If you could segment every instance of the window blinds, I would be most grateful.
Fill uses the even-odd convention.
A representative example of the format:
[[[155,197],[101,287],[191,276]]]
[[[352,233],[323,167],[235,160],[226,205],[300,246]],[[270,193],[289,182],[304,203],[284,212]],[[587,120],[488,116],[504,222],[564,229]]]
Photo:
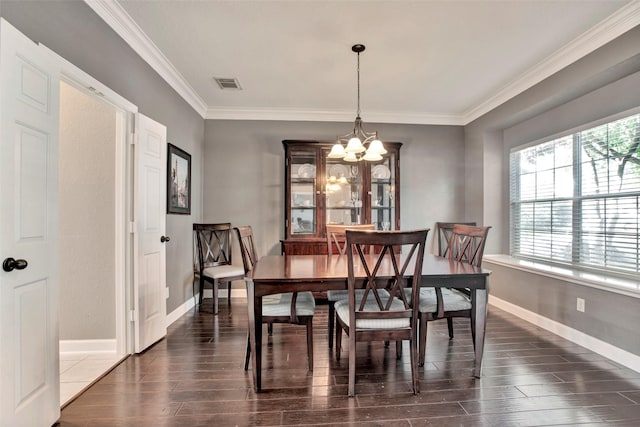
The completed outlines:
[[[510,153],[511,253],[515,256],[630,273],[639,273],[640,173],[640,113]]]

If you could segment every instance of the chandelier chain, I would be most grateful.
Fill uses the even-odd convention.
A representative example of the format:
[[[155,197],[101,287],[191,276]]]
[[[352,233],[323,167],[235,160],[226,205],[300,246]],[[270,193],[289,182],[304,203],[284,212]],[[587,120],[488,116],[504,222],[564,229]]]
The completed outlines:
[[[357,115],[359,118],[361,113],[360,104],[360,52],[357,52]]]

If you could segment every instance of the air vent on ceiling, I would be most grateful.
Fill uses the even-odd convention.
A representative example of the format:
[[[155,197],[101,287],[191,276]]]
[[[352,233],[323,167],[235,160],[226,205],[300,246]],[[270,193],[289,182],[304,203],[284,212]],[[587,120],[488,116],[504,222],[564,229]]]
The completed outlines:
[[[240,90],[242,89],[237,79],[235,78],[214,78],[214,79],[221,89],[225,90],[226,89],[235,89]]]

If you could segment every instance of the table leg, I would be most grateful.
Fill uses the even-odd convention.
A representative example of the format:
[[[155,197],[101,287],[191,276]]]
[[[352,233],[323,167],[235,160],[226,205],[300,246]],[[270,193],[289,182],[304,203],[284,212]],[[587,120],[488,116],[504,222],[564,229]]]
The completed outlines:
[[[486,327],[487,305],[487,289],[474,289],[473,292],[472,317],[473,318],[475,339],[474,345],[475,349],[475,358],[474,377],[480,378],[481,372]]]
[[[249,337],[251,353],[252,365],[254,388],[256,392],[261,392],[261,355],[262,333],[262,297],[255,297],[255,285],[252,279],[246,278],[248,307],[249,327]]]

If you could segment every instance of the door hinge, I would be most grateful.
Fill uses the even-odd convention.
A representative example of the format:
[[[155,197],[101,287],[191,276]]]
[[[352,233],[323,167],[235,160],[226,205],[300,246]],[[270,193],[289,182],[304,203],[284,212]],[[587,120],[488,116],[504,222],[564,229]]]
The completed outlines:
[[[130,310],[129,313],[129,321],[132,322],[136,322],[136,314],[135,310]]]
[[[129,224],[129,232],[130,234],[134,234],[136,230],[136,223],[134,221],[130,221]]]

